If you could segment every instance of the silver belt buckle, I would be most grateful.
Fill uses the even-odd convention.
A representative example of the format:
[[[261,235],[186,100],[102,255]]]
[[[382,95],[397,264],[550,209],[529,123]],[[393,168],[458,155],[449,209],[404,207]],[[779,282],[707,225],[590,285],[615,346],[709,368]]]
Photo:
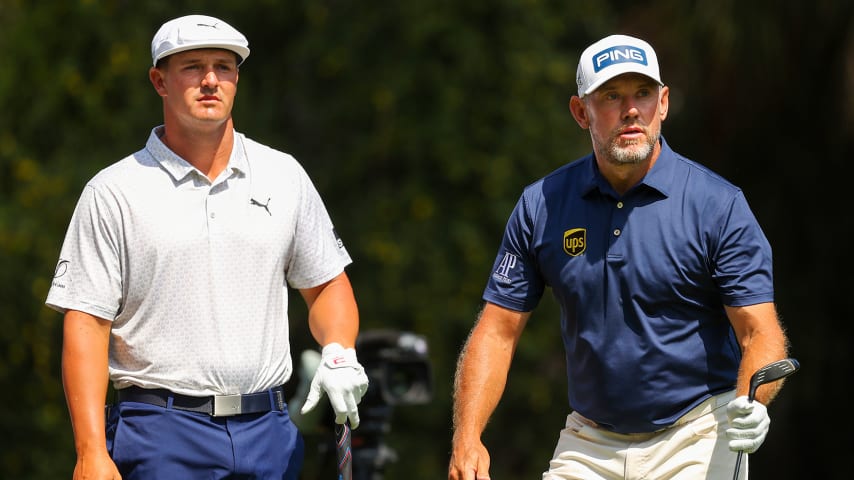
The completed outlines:
[[[218,395],[213,397],[213,412],[210,414],[215,417],[230,416],[242,414],[241,407],[241,394],[236,394],[234,395]]]

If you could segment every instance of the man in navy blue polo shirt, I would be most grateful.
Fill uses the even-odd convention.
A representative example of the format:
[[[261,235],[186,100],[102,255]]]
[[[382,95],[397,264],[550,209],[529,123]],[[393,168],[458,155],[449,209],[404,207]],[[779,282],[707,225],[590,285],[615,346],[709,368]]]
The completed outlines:
[[[657,56],[649,44],[637,38],[614,34],[593,44],[582,53],[577,70],[578,95],[571,98],[570,111],[580,127],[589,131],[594,152],[557,170],[525,188],[510,217],[483,297],[486,302],[461,356],[455,382],[454,435],[449,480],[489,479],[490,457],[480,437],[503,392],[514,349],[528,319],[548,286],[560,304],[571,410],[544,479],[731,478],[738,451],[753,452],[762,444],[771,423],[765,407],[781,389],[781,381],[760,387],[753,403],[747,401],[750,375],[764,365],[787,357],[787,340],[774,306],[771,248],[740,189],[714,173],[674,152],[661,135],[661,126],[668,113],[669,90],[660,79]]]

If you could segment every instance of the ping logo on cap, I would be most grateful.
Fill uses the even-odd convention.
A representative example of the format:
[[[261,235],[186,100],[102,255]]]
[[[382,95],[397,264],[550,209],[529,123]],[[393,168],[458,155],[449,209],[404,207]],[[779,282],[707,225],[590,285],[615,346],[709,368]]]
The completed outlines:
[[[606,49],[598,53],[592,57],[594,72],[597,73],[603,69],[615,64],[626,63],[636,63],[648,66],[647,56],[645,51],[636,47],[623,45],[618,45]]]

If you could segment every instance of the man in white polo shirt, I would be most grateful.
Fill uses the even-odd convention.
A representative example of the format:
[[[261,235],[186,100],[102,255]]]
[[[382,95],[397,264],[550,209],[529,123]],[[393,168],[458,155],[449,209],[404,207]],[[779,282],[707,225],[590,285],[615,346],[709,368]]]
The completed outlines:
[[[302,439],[289,416],[282,386],[292,375],[286,285],[299,291],[308,306],[309,328],[322,349],[322,360],[303,410],[308,412],[327,393],[338,423],[360,424],[357,406],[369,383],[353,347],[358,333],[358,310],[345,268],[351,261],[307,172],[291,156],[252,141],[234,130],[232,112],[241,64],[249,54],[247,38],[228,24],[211,16],[191,15],[167,21],[153,37],[150,81],[163,102],[164,124],[153,129],[144,148],[97,173],[86,185],[71,220],[46,304],[64,314],[63,381],[77,448],[76,479],[226,478],[297,479],[303,461]],[[109,381],[115,387],[117,399],[103,413]]]

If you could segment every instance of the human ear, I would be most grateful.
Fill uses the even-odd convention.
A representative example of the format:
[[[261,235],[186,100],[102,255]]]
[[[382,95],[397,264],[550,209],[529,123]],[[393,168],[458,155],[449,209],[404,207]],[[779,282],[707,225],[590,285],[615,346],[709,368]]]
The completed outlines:
[[[167,93],[164,80],[162,71],[155,67],[151,67],[149,71],[149,78],[154,88],[161,97],[165,97]]]
[[[569,108],[575,120],[582,129],[588,129],[590,125],[585,102],[579,96],[572,96],[569,103]]]
[[[669,107],[669,87],[663,85],[661,88],[659,103],[659,110],[660,120],[663,121],[666,119],[668,113]]]

